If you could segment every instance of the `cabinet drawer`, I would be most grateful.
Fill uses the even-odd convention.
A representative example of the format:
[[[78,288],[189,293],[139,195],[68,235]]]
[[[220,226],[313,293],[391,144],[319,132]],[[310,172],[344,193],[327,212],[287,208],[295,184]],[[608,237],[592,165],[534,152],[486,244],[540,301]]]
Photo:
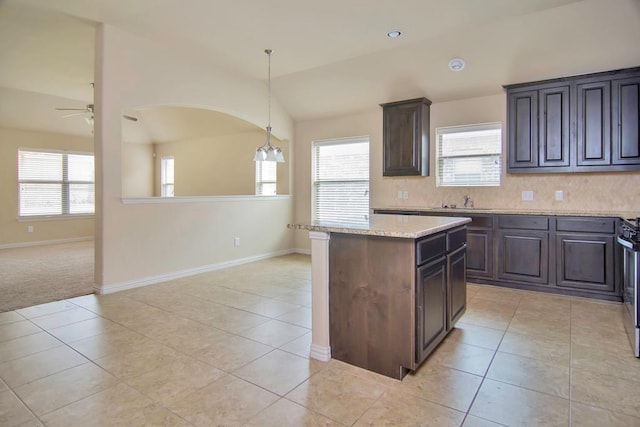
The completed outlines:
[[[498,227],[502,229],[513,229],[536,230],[549,230],[549,217],[545,216],[508,215],[500,215],[498,218]]]
[[[581,217],[557,217],[557,231],[579,232],[613,234],[615,233],[616,220],[613,218],[597,218],[591,217],[587,218]]]
[[[483,228],[493,228],[493,216],[471,216],[472,221],[469,225],[470,227]]]
[[[452,252],[460,248],[466,244],[467,231],[466,227],[461,227],[456,229],[448,231],[447,234],[447,246],[446,248],[447,252]]]
[[[416,242],[416,265],[419,266],[426,262],[446,255],[447,247],[447,233],[441,233],[436,235],[426,237]]]

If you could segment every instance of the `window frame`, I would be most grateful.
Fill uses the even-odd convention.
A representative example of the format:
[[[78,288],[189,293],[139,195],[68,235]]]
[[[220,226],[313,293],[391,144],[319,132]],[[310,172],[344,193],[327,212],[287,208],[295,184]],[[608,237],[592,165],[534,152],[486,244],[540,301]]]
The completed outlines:
[[[54,219],[91,217],[95,216],[95,154],[91,152],[86,152],[71,150],[61,150],[45,148],[18,147],[16,154],[17,211],[17,220]],[[60,185],[60,191],[61,213],[45,213],[25,215],[21,212],[22,198],[21,184],[49,184]],[[31,153],[58,154],[62,156],[61,172],[62,176],[62,180],[42,179],[21,179],[20,174],[20,152]],[[93,185],[93,212],[71,213],[71,189],[72,185],[88,185]],[[93,181],[81,180],[69,180],[69,156],[90,156],[94,163]]]
[[[490,122],[486,123],[451,126],[441,127],[436,128],[435,133],[435,138],[436,142],[435,151],[436,183],[436,187],[498,187],[502,185],[502,173],[503,145],[503,129],[502,122]],[[473,159],[494,158],[497,157],[497,163],[493,163],[497,165],[497,182],[493,182],[486,180],[479,183],[471,183],[463,181],[458,184],[446,183],[442,182],[443,176],[442,167],[443,163],[442,159],[451,159],[455,158],[462,159]],[[485,130],[499,130],[499,152],[487,153],[480,153],[465,155],[442,156],[442,135],[479,131]]]
[[[367,187],[364,193],[367,197],[366,212],[361,220],[355,218],[349,217],[352,222],[363,222],[368,221],[370,206],[370,188],[371,178],[370,174],[371,148],[370,136],[357,136],[355,137],[347,137],[313,141],[311,149],[311,217],[313,222],[321,221],[318,217],[317,207],[318,201],[318,185],[319,181],[316,180],[317,170],[316,148],[322,146],[341,145],[361,143],[366,143],[368,148],[367,157],[367,179],[358,179],[332,180],[333,183],[342,182],[367,182]],[[325,222],[330,220],[324,220]]]

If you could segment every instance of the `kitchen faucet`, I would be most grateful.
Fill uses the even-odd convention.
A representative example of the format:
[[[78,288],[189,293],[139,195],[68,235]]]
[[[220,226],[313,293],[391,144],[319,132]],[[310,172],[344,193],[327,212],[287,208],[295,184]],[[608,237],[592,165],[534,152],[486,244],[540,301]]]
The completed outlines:
[[[469,195],[464,195],[463,198],[463,204],[464,208],[471,207],[473,206],[473,203]],[[471,204],[470,206],[468,205]]]

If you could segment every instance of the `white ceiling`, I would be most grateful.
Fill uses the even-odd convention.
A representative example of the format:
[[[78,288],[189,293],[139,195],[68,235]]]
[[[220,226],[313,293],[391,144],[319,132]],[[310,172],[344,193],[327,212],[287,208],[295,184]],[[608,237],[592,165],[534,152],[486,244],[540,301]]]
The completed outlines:
[[[185,2],[167,0],[0,0],[0,125],[51,130],[52,126],[62,126],[57,132],[87,133],[86,125],[78,120],[61,119],[56,106],[81,108],[92,101],[94,23],[105,22],[191,54],[212,64],[265,81],[265,48],[273,48],[272,69],[274,95],[296,121],[369,110],[383,102],[425,96],[436,102],[500,93],[505,84],[640,65],[640,0],[398,0],[391,2],[364,0],[242,0],[192,0]],[[447,62],[456,55],[468,60],[466,69],[456,74],[447,69]],[[402,38],[391,40],[385,34],[392,29],[402,30]],[[75,132],[65,128],[71,120],[79,128]]]

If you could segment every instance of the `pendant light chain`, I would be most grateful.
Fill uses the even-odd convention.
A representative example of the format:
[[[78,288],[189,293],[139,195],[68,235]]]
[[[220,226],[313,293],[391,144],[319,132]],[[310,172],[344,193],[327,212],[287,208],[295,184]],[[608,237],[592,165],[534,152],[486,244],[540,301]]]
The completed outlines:
[[[272,50],[270,49],[266,49],[265,52],[268,56],[268,127],[271,128],[270,124],[271,118],[271,58]]]
[[[268,124],[266,130],[266,139],[265,144],[257,149],[253,160],[258,162],[265,161],[273,161],[281,163],[285,161],[283,151],[278,147],[271,145],[271,102],[272,98],[271,91],[271,55],[274,51],[270,49],[265,49],[264,51],[268,56]]]

